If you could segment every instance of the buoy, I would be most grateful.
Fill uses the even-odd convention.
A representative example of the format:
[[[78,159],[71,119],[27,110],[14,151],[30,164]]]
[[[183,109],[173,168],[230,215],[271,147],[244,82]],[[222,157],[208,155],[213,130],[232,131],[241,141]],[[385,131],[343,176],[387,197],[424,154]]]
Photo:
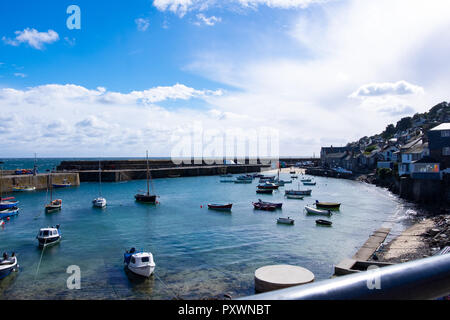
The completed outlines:
[[[10,221],[10,217],[7,217],[7,221]]]
[[[201,206],[200,204],[200,208],[203,208],[202,204]]]

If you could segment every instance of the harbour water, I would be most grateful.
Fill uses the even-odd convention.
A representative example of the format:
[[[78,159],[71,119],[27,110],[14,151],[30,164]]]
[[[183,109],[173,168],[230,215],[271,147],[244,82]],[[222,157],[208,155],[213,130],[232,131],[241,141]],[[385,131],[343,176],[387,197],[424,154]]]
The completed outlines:
[[[373,231],[382,226],[393,226],[393,233],[398,233],[406,226],[410,215],[414,215],[414,208],[383,189],[353,181],[318,177],[311,196],[302,200],[284,199],[284,188],[298,188],[298,179],[271,195],[259,195],[255,193],[257,181],[250,184],[221,183],[218,176],[158,179],[153,181],[160,203],[156,205],[145,205],[134,202],[134,193],[146,188],[145,180],[116,183],[102,183],[102,193],[109,203],[106,209],[92,208],[91,200],[98,195],[99,183],[82,183],[80,187],[55,190],[54,196],[63,200],[62,212],[52,214],[44,214],[47,192],[18,193],[13,195],[20,201],[20,214],[7,223],[4,229],[0,229],[0,251],[16,252],[19,260],[20,270],[0,282],[0,299],[171,299],[176,297],[186,299],[221,298],[226,293],[234,297],[254,294],[253,272],[261,266],[273,264],[291,264],[305,267],[314,273],[317,281],[329,278],[333,273],[333,266],[345,258],[351,257]],[[138,279],[124,269],[123,252],[131,247],[152,251],[156,264],[155,274],[148,280]],[[315,224],[317,217],[305,215],[303,207],[317,200],[342,202],[341,210],[331,217],[333,227],[320,227]],[[61,224],[62,242],[43,251],[37,247],[36,235],[39,228]],[[65,272],[71,264],[81,268],[81,290],[68,290],[66,283],[69,274]],[[273,212],[255,211],[251,204],[259,198],[268,201],[284,202],[283,209]],[[233,202],[232,214],[207,209],[207,203],[224,203]],[[289,216],[295,220],[294,226],[276,224],[276,218]],[[281,174],[281,179],[290,180],[289,174]]]

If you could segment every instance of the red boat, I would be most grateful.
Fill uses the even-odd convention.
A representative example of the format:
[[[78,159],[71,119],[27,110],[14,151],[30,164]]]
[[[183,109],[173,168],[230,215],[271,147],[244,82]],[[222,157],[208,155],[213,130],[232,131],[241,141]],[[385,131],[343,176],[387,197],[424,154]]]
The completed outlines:
[[[226,205],[220,204],[208,204],[208,209],[219,210],[231,210],[232,206],[232,204],[224,204]]]

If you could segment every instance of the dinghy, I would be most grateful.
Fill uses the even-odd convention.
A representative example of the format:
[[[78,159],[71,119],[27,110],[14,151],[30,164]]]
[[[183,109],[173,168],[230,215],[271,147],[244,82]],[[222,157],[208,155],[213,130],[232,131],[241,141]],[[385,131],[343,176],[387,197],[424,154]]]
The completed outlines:
[[[281,217],[277,219],[277,223],[284,224],[292,225],[294,224],[294,220],[289,217],[287,218],[283,218]]]
[[[319,220],[314,221],[316,222],[316,224],[324,226],[331,226],[332,224],[332,222],[331,221],[319,219]]]
[[[232,209],[232,205],[231,203],[229,204],[208,204],[208,209],[224,211],[230,211]]]
[[[19,202],[17,201],[7,201],[1,200],[0,203],[0,210],[5,210],[10,209],[16,207]]]
[[[59,231],[60,225],[56,225],[55,227],[41,228],[36,238],[38,239],[39,247],[44,248],[49,246],[54,245],[60,242],[61,238],[60,229]]]
[[[258,199],[258,203],[265,205],[272,205],[279,209],[281,209],[283,204],[284,203],[279,203],[265,202],[260,199]]]
[[[258,189],[257,188],[256,193],[261,194],[273,194],[273,189]]]
[[[16,257],[14,251],[11,256],[10,258],[7,254],[8,253],[3,253],[2,259],[1,257],[0,260],[0,280],[6,277],[11,274],[11,272],[15,271],[17,269],[18,265],[17,257]]]
[[[135,248],[131,248],[130,251],[126,251],[124,254],[124,262],[129,270],[135,274],[146,278],[150,277],[153,273],[156,266],[155,262],[154,262],[152,253],[148,252],[136,252]]]
[[[308,186],[315,186],[316,184],[316,182],[303,182],[303,185]]]
[[[0,211],[0,219],[6,219],[8,218],[19,214],[19,208],[15,207],[13,207],[13,208],[5,210]]]
[[[303,200],[304,198],[304,196],[300,195],[290,194],[286,194],[288,195],[284,195],[289,199]]]
[[[269,211],[273,211],[277,209],[277,207],[275,205],[263,204],[259,202],[257,203],[253,203],[254,209],[259,210]]]
[[[327,202],[319,202],[317,199],[315,203],[315,204],[317,208],[322,209],[335,210],[339,210],[340,208],[341,203]]]
[[[312,190],[310,189],[306,190],[285,190],[285,195],[297,195],[310,196],[312,192]]]
[[[275,190],[279,188],[279,186],[274,183],[268,182],[263,183],[265,184],[260,184],[256,187],[259,189],[268,189]]]
[[[308,214],[317,215],[322,215],[331,216],[332,214],[330,210],[322,210],[314,208],[310,206],[305,206],[305,209]]]

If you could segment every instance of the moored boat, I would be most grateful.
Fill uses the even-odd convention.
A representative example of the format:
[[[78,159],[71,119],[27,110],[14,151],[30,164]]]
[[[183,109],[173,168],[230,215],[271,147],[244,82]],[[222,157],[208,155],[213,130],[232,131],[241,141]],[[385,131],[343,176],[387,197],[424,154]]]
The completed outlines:
[[[19,214],[19,208],[15,207],[12,208],[0,211],[0,219],[6,219],[10,217],[15,216]]]
[[[61,239],[60,226],[61,225],[57,225],[53,227],[41,228],[36,238],[38,239],[39,247],[44,248],[59,243]]]
[[[106,207],[107,203],[106,199],[102,197],[101,197],[94,199],[92,202],[94,207],[102,208]]]
[[[312,206],[305,206],[305,209],[308,214],[318,215],[322,215],[331,216],[332,214],[333,213],[329,210],[323,210],[311,207]]]
[[[272,205],[279,209],[281,209],[283,204],[284,203],[279,203],[265,202],[260,199],[258,199],[258,203],[265,205]]]
[[[217,210],[226,211],[230,211],[232,208],[232,204],[230,203],[228,204],[208,204],[208,209]]]
[[[286,198],[290,199],[303,200],[304,198],[305,197],[301,195],[291,194],[287,194],[286,196],[285,194]]]
[[[102,208],[106,207],[107,203],[106,199],[103,196],[102,198],[101,179],[101,163],[99,160],[99,197],[95,198],[92,202],[94,207],[101,208]]]
[[[264,204],[260,202],[255,202],[257,203],[252,203],[254,207],[254,209],[258,210],[273,211],[277,209],[276,205]]]
[[[326,226],[331,226],[332,224],[332,222],[327,220],[317,219],[319,220],[314,221],[317,223],[315,224]]]
[[[45,206],[45,209],[46,213],[50,213],[61,210],[62,206],[62,200],[60,199],[55,199],[57,200],[52,200],[50,203]]]
[[[311,188],[306,190],[285,190],[285,195],[299,195],[310,196],[312,192]]]
[[[310,182],[313,180],[310,178],[303,178],[299,180],[302,182]]]
[[[68,179],[64,179],[63,183],[52,183],[52,187],[55,188],[65,188],[70,187],[73,185],[68,181],[66,180]]]
[[[4,199],[0,201],[0,210],[5,210],[10,209],[16,207],[19,202],[17,201],[4,201]]]
[[[146,165],[147,169],[146,173],[147,185],[147,192],[142,194],[136,194],[134,199],[138,202],[154,204],[156,204],[156,201],[157,195],[153,194],[150,194],[150,181],[152,184],[152,191],[153,189],[153,184],[151,178],[151,174],[149,169],[148,158],[148,152],[147,150],[146,157]]]
[[[11,255],[11,257],[9,257],[6,251],[0,259],[0,280],[3,279],[9,275],[18,268],[18,262],[14,252]]]
[[[317,199],[315,203],[315,204],[318,209],[338,210],[339,210],[341,205],[340,203],[328,202],[319,202]]]
[[[270,189],[275,190],[279,188],[279,186],[277,184],[269,182],[265,182],[264,184],[260,184],[256,187],[259,189]]]
[[[16,186],[12,188],[14,192],[26,192],[35,191],[36,189],[36,187],[34,186]]]
[[[242,180],[237,179],[233,181],[234,183],[239,184],[251,184],[253,182],[252,179],[240,179]]]
[[[289,217],[287,218],[285,218],[281,217],[277,219],[277,223],[281,224],[285,224],[292,225],[294,224],[294,220]]]
[[[126,251],[124,254],[124,262],[129,270],[135,274],[146,278],[150,277],[153,273],[156,266],[153,257],[152,253],[148,252],[136,252],[135,248],[131,248],[130,251]]]
[[[316,182],[303,182],[303,185],[308,186],[315,186],[316,184]]]
[[[221,179],[220,182],[223,183],[234,183],[235,181],[231,179]]]

